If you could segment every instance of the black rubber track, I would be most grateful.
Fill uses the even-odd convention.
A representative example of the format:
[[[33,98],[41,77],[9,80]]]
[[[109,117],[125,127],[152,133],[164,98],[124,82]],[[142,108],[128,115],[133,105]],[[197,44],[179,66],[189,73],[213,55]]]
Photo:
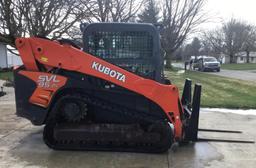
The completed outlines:
[[[157,133],[160,138],[160,140],[151,143],[147,143],[139,142],[141,143],[136,143],[129,141],[122,140],[121,142],[111,142],[109,141],[103,142],[102,139],[96,140],[97,139],[91,140],[75,140],[75,136],[73,140],[67,140],[57,141],[54,137],[54,128],[56,125],[56,123],[52,122],[46,125],[44,129],[44,141],[47,145],[49,147],[56,150],[79,150],[100,151],[107,151],[128,152],[153,153],[160,153],[168,151],[172,144],[172,138],[171,129],[166,125],[161,125],[162,129],[159,133],[154,132],[156,135]],[[145,133],[145,137],[146,135],[148,133]],[[136,131],[135,129],[134,132]]]
[[[56,112],[58,108],[58,101],[53,109],[52,115],[46,124],[43,135],[44,141],[48,147],[57,150],[81,150],[104,151],[132,152],[149,153],[160,153],[168,151],[171,146],[173,142],[173,138],[172,129],[166,121],[159,121],[155,120],[150,116],[137,116],[138,120],[144,120],[148,123],[150,122],[151,124],[147,124],[147,128],[134,130],[130,133],[136,134],[136,130],[142,135],[139,137],[150,137],[152,134],[159,138],[152,140],[145,140],[145,142],[139,140],[123,139],[119,141],[108,141],[110,140],[103,141],[104,137],[97,139],[93,139],[89,137],[82,140],[74,137],[68,139],[56,140],[54,136],[54,132],[56,127],[64,123],[59,123]],[[116,108],[111,104],[111,105],[96,99],[88,98],[84,95],[76,95],[74,96],[79,97],[84,100],[87,104],[91,104],[99,106],[103,108],[110,109],[115,111],[115,109],[120,109],[120,107]],[[123,108],[120,112],[125,114],[123,115],[129,115],[128,110]],[[120,136],[125,137],[124,135],[126,130],[120,130]],[[136,118],[135,112],[131,114]],[[73,98],[74,95],[68,95],[68,97],[72,96]],[[99,130],[99,134],[102,132]],[[97,123],[92,123],[95,125]],[[100,125],[104,123],[100,123]],[[118,140],[118,134],[117,137]]]

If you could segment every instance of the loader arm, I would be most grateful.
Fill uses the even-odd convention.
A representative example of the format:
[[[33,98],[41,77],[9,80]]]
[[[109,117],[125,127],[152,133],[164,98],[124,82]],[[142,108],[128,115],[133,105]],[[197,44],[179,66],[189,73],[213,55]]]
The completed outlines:
[[[39,71],[38,69],[37,62],[43,65],[49,69],[54,68],[58,68],[81,73],[103,79],[117,85],[144,96],[154,102],[161,107],[161,109],[165,112],[168,119],[175,127],[175,139],[181,139],[182,135],[182,126],[181,115],[183,114],[183,110],[180,106],[179,92],[177,87],[174,85],[165,85],[149,79],[146,79],[105,61],[71,46],[66,44],[61,45],[58,41],[51,41],[43,39],[37,38],[20,38],[16,40],[16,45],[18,49],[25,67],[26,71],[21,71],[24,76],[31,77],[27,71]],[[37,85],[37,89],[43,90],[47,90],[47,88],[43,88]],[[46,107],[50,104],[51,100],[48,99]],[[55,90],[57,89],[53,90],[53,94],[57,91]],[[51,96],[48,98],[51,99]]]

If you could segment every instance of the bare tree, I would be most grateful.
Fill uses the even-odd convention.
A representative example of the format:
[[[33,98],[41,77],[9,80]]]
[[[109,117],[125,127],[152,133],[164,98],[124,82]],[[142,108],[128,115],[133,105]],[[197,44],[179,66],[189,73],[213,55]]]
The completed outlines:
[[[167,66],[170,67],[171,65],[171,59],[172,53],[178,49],[182,44],[187,37],[189,33],[191,33],[195,31],[198,26],[199,25],[205,21],[206,21],[205,12],[204,14],[203,9],[205,2],[205,0],[164,0],[165,2],[163,8],[163,23],[164,29],[162,33],[162,45],[166,53]]]
[[[256,49],[256,30],[255,26],[251,25],[247,25],[247,27],[244,34],[245,36],[245,40],[242,47],[243,49],[246,53],[247,59],[247,63],[250,63],[250,55],[251,51],[255,51]]]
[[[0,0],[0,22],[1,26],[0,31],[0,41],[4,42],[14,47],[14,41],[16,37],[29,35],[30,36],[39,36],[46,37],[57,38],[65,34],[70,29],[79,21],[83,18],[88,17],[88,13],[84,8],[82,11],[79,1],[73,0],[36,0],[38,1],[30,0]],[[86,1],[89,2],[89,0]]]
[[[196,36],[191,43],[191,54],[195,56],[197,60],[197,56],[201,55],[200,54],[201,44],[201,42]]]
[[[239,21],[233,18],[231,20],[223,24],[221,28],[205,33],[205,39],[207,39],[211,45],[214,50],[219,53],[223,53],[229,56],[230,58],[230,62],[232,63],[236,63],[236,59],[235,55],[240,52],[243,51],[247,51],[247,53],[249,53],[253,46],[254,41],[253,37],[249,37],[253,34],[250,33],[253,33],[252,29],[250,25],[242,21]]]
[[[146,0],[112,0],[111,3],[111,7],[110,11],[112,20],[114,22],[125,22],[134,21],[135,18],[138,12],[141,8],[145,1]]]
[[[14,46],[14,42],[16,37],[19,36],[24,36],[26,31],[26,26],[24,23],[24,13],[25,3],[24,5],[23,1],[13,0],[0,0],[0,42],[1,42]]]
[[[197,37],[195,37],[192,42],[183,46],[178,49],[179,51],[182,47],[182,52],[183,56],[185,59],[186,60],[190,59],[191,56],[195,56],[196,60],[197,58],[201,53],[200,51],[202,47],[201,42]]]
[[[85,1],[87,0],[80,0],[81,5],[82,3],[82,8],[84,8],[89,11],[90,17],[88,21],[91,22],[107,22],[109,16],[108,16],[110,12],[110,4],[111,0],[91,0],[90,3],[86,3]]]
[[[211,43],[208,41],[210,40],[204,39],[202,36],[201,41],[202,48],[201,53],[203,55],[212,55],[213,54],[213,50],[211,46]]]
[[[28,31],[31,36],[41,36],[45,37],[50,35],[51,37],[56,38],[60,37],[68,31],[76,22],[80,21],[82,17],[88,17],[86,10],[82,11],[79,8],[80,4],[78,1],[74,0],[36,0],[38,1],[30,0],[25,0],[27,5],[27,7],[25,10],[25,19]]]
[[[90,0],[90,3],[82,3],[89,12],[90,15],[89,22],[126,22],[133,21],[138,12],[142,6],[145,0]],[[79,0],[82,2],[85,0]]]
[[[155,0],[147,0],[146,6],[142,12],[138,15],[138,22],[145,23],[149,23],[156,24],[158,23],[160,19],[159,15],[160,11],[159,7],[157,5]]]
[[[223,40],[224,36],[223,31],[222,33],[221,29],[215,29],[217,30],[212,30],[204,32],[202,38],[203,49],[207,51],[205,52],[217,54],[223,53],[224,48],[224,44]]]

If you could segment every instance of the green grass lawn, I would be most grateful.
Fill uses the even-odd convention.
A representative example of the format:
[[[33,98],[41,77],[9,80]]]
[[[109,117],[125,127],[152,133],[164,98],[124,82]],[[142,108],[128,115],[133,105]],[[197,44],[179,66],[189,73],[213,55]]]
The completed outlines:
[[[0,72],[0,79],[6,80],[10,80],[8,79],[13,80],[13,72]]]
[[[222,69],[235,70],[256,70],[256,63],[252,64],[254,63],[246,63],[244,64],[222,64],[221,67]]]
[[[202,87],[202,96],[201,101],[202,107],[221,108],[231,108],[238,109],[236,108],[247,109],[256,109],[256,83],[238,80],[222,77],[220,77],[213,75],[200,72],[188,72],[181,74],[176,73],[178,72],[169,71],[165,71],[166,75],[171,79],[172,83],[178,86],[181,94],[183,89],[185,79],[190,78],[193,83],[201,83]]]

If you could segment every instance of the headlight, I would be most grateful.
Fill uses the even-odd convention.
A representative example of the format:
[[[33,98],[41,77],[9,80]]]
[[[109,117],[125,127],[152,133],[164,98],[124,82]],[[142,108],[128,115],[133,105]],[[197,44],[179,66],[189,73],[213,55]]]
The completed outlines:
[[[207,66],[209,64],[207,63],[203,63],[204,66]]]

